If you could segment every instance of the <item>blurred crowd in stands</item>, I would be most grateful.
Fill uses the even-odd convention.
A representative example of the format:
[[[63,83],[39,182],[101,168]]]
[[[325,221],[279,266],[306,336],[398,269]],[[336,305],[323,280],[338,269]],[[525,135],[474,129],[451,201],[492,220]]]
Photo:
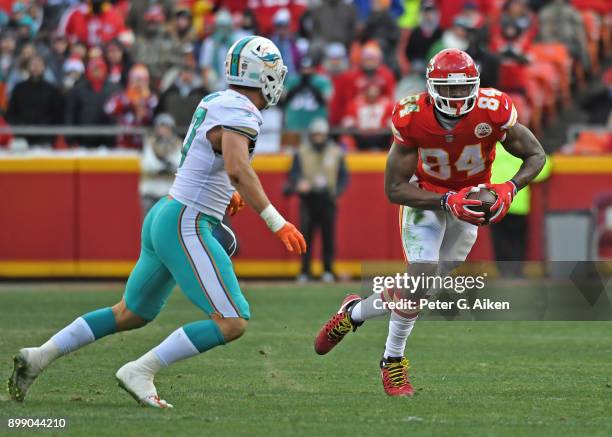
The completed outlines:
[[[185,132],[197,103],[206,93],[224,88],[224,58],[232,42],[254,33],[270,37],[280,49],[289,71],[285,95],[279,107],[266,114],[266,129],[278,132],[267,140],[266,151],[297,145],[313,120],[325,117],[345,150],[385,149],[390,145],[389,125],[393,102],[400,96],[425,90],[425,68],[431,56],[445,47],[465,49],[480,65],[482,87],[493,86],[511,94],[521,121],[537,134],[569,105],[582,104],[589,114],[589,123],[609,126],[612,97],[612,72],[609,63],[612,52],[612,3],[608,0],[151,0],[85,0],[0,0],[0,126],[44,125],[153,127],[170,126],[179,137]],[[143,148],[143,136],[129,133],[116,136],[91,135],[48,137],[21,135],[30,145],[49,144],[57,148],[73,146]],[[612,148],[608,134],[595,147],[590,139],[586,147],[602,152]],[[0,132],[0,144],[10,145],[14,136]]]

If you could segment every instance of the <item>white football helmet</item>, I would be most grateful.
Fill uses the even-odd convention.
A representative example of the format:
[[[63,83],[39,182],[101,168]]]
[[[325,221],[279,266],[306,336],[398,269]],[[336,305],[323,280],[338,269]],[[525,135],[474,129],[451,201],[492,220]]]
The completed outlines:
[[[283,63],[280,52],[273,42],[266,38],[258,36],[248,36],[237,41],[230,48],[226,56],[225,68],[227,83],[235,85],[262,89],[262,94],[269,106],[277,105],[283,90],[283,83],[288,69]]]

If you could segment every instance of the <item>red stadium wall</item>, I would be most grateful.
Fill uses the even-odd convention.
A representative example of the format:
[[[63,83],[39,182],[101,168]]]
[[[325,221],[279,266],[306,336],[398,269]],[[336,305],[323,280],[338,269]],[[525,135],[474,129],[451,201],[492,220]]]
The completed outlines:
[[[0,219],[0,277],[123,277],[129,273],[139,253],[141,213],[138,196],[139,162],[136,156],[85,157],[67,156],[41,158],[1,156],[0,161],[0,198],[4,199]],[[340,275],[359,275],[363,262],[399,266],[402,258],[398,221],[398,207],[388,204],[383,192],[384,154],[351,154],[346,158],[351,177],[348,190],[339,202],[337,229],[337,258],[336,269]],[[552,176],[547,182],[533,185],[528,256],[530,260],[542,260],[544,256],[543,218],[546,211],[588,210],[597,196],[609,189],[612,172],[612,157],[569,157],[555,156],[553,160]],[[241,251],[234,259],[237,272],[242,277],[291,276],[299,271],[299,258],[287,253],[254,212],[246,209],[235,217],[233,224],[239,239]],[[297,197],[284,198],[281,193],[290,163],[289,155],[257,156],[254,165],[270,198],[280,212],[295,223],[299,222]],[[479,238],[469,258],[476,260],[492,260],[492,254],[489,231],[487,227],[480,229]],[[315,255],[320,246],[315,242]]]

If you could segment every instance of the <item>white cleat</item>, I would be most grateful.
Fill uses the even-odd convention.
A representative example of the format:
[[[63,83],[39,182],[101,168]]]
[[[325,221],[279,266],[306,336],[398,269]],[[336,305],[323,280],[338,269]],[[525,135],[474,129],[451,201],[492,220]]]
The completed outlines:
[[[128,362],[116,372],[115,376],[120,387],[130,394],[137,402],[143,406],[147,406],[164,409],[167,408],[173,408],[173,405],[160,398],[153,383],[154,374],[140,366],[134,362]]]
[[[41,352],[36,348],[25,348],[20,350],[14,358],[14,369],[8,381],[8,389],[11,399],[21,402],[23,402],[30,387],[43,369],[41,362]]]

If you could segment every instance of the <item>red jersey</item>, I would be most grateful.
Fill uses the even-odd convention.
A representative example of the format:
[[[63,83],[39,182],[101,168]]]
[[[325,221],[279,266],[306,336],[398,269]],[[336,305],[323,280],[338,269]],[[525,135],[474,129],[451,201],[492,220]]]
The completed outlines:
[[[104,44],[115,38],[125,30],[124,18],[113,5],[104,9],[102,13],[98,15],[94,15],[86,4],[80,4],[66,11],[60,23],[59,28],[62,33],[66,35],[71,42],[79,41],[91,46]]]
[[[370,102],[363,96],[360,95],[354,98],[349,105],[345,116],[342,123],[344,127],[350,128],[354,127],[363,132],[377,130],[388,129],[393,109],[393,101],[386,96],[379,96],[376,101]]]
[[[496,142],[505,139],[506,131],[517,122],[517,112],[509,96],[493,88],[481,88],[478,93],[477,101],[473,109],[462,117],[452,129],[448,130],[441,126],[434,113],[435,105],[427,93],[407,97],[399,101],[395,106],[392,117],[392,128],[395,142],[403,146],[418,148],[418,165],[415,175],[421,188],[441,194],[449,190],[458,191],[462,188],[490,182],[491,166],[495,157]]]

